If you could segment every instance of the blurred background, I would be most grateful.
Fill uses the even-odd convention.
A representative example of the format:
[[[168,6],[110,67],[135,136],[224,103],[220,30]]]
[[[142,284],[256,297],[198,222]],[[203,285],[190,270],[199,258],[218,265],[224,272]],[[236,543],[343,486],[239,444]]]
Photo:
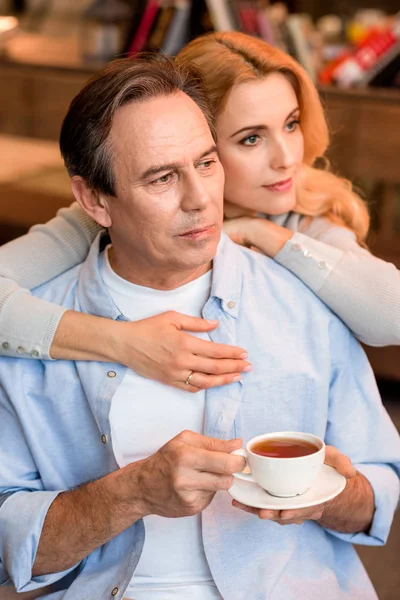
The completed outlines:
[[[328,155],[335,171],[352,180],[370,207],[372,226],[368,244],[374,254],[400,267],[400,16],[400,0],[294,0],[283,3],[257,0],[0,0],[0,245],[22,234],[33,224],[49,220],[60,207],[69,205],[73,199],[57,143],[61,123],[71,100],[91,75],[111,59],[143,50],[154,50],[173,55],[191,39],[206,31],[237,29],[262,38],[288,52],[306,68],[318,87],[326,112],[332,138]],[[357,548],[381,600],[399,600],[400,576],[398,565],[400,546],[400,519],[398,514],[388,542],[385,548]],[[400,347],[366,348],[386,406],[400,430]],[[0,590],[0,600],[14,597],[11,591]],[[18,598],[33,598],[28,594],[18,594]]]

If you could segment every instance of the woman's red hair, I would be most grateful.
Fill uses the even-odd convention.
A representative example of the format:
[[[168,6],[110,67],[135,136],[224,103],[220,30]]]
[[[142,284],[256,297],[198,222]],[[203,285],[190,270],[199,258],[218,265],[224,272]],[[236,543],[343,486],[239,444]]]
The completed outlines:
[[[202,73],[212,108],[216,118],[222,109],[230,91],[235,85],[251,80],[263,78],[272,73],[280,73],[287,78],[296,93],[300,110],[300,124],[304,139],[304,164],[299,180],[296,206],[295,210],[301,214],[312,216],[325,216],[334,222],[345,226],[353,230],[359,243],[364,243],[369,227],[369,216],[365,203],[353,190],[351,182],[330,172],[328,166],[325,170],[314,168],[316,159],[323,157],[329,143],[329,133],[322,105],[317,91],[312,81],[304,69],[289,55],[259,39],[239,32],[217,32],[201,36],[188,44],[177,56],[177,62],[184,63],[190,61],[198,65]]]

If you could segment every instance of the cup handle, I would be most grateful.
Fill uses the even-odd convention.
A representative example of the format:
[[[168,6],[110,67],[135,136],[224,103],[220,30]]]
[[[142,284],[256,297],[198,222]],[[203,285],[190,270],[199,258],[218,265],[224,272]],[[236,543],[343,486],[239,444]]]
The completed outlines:
[[[255,483],[257,482],[255,480],[251,473],[237,472],[238,473],[233,473],[233,476],[238,479],[241,479],[245,481],[249,481]],[[249,469],[250,468],[247,460],[247,453],[245,449],[244,448],[240,448],[231,452],[232,455],[242,456],[246,461],[246,465]]]

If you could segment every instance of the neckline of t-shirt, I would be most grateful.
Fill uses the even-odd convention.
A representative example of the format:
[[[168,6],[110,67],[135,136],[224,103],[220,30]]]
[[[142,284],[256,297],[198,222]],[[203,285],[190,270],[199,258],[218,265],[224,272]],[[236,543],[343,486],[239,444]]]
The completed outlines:
[[[111,243],[102,251],[102,267],[101,272],[104,283],[116,292],[121,294],[130,296],[134,294],[136,295],[161,296],[170,298],[176,295],[182,296],[182,294],[189,295],[193,292],[196,295],[207,289],[208,291],[211,287],[212,275],[212,269],[209,269],[206,273],[195,279],[189,282],[171,290],[161,290],[139,285],[131,282],[123,278],[116,273],[111,266],[109,259],[109,251]]]

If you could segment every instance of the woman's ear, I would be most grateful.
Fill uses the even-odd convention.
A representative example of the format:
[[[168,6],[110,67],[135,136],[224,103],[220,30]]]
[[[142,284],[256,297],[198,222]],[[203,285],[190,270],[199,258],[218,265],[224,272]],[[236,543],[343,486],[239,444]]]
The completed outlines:
[[[107,228],[111,226],[112,224],[109,208],[106,196],[92,190],[80,176],[73,176],[71,179],[71,186],[75,199],[90,217],[103,227]]]

